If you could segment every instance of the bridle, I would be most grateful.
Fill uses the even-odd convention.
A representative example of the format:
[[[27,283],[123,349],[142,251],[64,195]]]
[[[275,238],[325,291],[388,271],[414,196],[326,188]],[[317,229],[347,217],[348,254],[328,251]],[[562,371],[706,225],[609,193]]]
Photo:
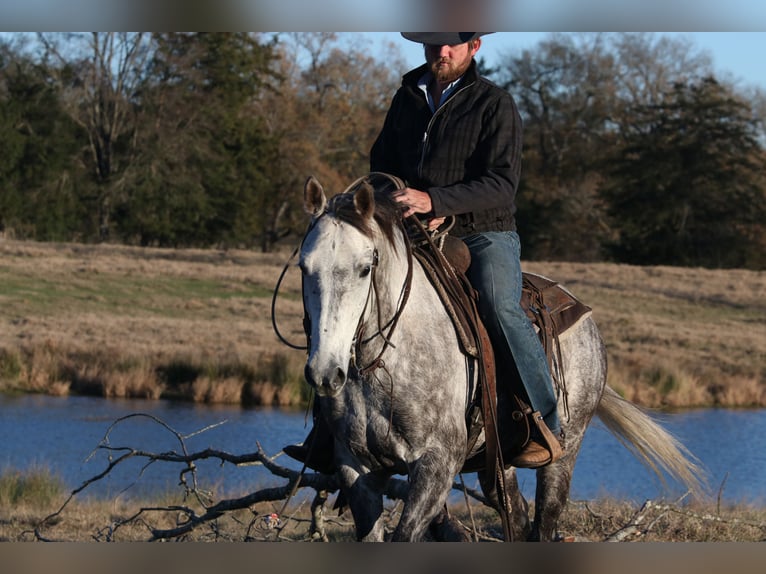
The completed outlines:
[[[406,235],[402,233],[406,247],[407,259],[407,273],[401,288],[393,316],[383,325],[382,309],[380,304],[376,304],[378,329],[370,337],[364,338],[364,332],[366,308],[374,296],[375,301],[380,301],[377,278],[377,261],[379,257],[377,247],[374,252],[375,263],[371,270],[370,290],[365,307],[360,317],[353,343],[353,361],[360,374],[364,375],[384,366],[383,355],[389,347],[395,348],[391,340],[393,334],[410,295],[413,273],[413,262],[412,249]],[[383,344],[377,355],[367,366],[360,368],[356,364],[356,357],[361,354],[362,346],[367,344],[379,336],[383,339]]]
[[[377,270],[380,262],[380,256],[377,247],[373,250],[373,258],[371,264],[369,289],[364,308],[360,316],[352,343],[351,353],[353,366],[360,374],[364,375],[384,366],[383,356],[389,347],[394,348],[391,339],[410,295],[413,275],[413,256],[411,243],[403,225],[399,226],[405,243],[407,259],[407,273],[401,288],[394,313],[384,324],[381,305],[376,305],[378,326],[374,333],[365,338],[365,319],[368,307],[373,299],[379,301],[379,294]],[[279,330],[276,320],[276,302],[282,282],[293,260],[302,248],[306,238],[319,220],[329,212],[326,206],[324,211],[312,218],[300,244],[295,249],[286,263],[278,279],[272,299],[271,310],[272,325],[277,336],[281,342],[293,349],[308,351],[311,343],[310,316],[304,302],[303,326],[306,337],[306,345],[295,344],[287,340]],[[368,182],[372,176],[382,176],[397,189],[404,188],[404,182],[395,176],[379,172],[373,172],[354,181],[342,193],[353,193],[361,183]],[[378,337],[383,338],[383,344],[377,355],[365,366],[360,368],[357,364],[357,357],[361,356],[362,348]]]

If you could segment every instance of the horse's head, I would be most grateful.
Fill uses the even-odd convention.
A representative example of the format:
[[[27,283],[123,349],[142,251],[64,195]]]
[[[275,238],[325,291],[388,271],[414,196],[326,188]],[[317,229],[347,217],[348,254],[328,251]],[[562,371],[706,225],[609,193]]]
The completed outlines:
[[[378,242],[385,236],[392,237],[393,224],[384,225],[384,221],[394,221],[397,215],[396,208],[376,205],[375,193],[371,185],[365,181],[328,201],[322,187],[315,178],[310,177],[304,187],[304,208],[312,217],[312,223],[303,241],[300,253],[300,266],[303,276],[303,298],[309,325],[309,353],[305,369],[306,380],[320,396],[334,396],[341,391],[354,364],[358,337],[366,316],[374,302],[373,292],[375,269],[378,263]],[[385,217],[380,214],[390,209],[390,215]]]

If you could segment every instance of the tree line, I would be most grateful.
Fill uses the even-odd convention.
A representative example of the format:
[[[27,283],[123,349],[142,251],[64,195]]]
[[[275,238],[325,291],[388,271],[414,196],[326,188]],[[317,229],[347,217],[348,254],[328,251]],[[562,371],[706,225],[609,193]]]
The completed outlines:
[[[5,35],[0,41],[0,232],[7,237],[45,241],[120,242],[133,245],[179,247],[242,247],[269,251],[282,241],[294,241],[306,227],[301,205],[303,181],[313,173],[334,193],[368,170],[368,153],[406,66],[393,46],[371,48],[363,39],[327,33],[109,33]],[[490,64],[479,57],[482,72],[514,95],[524,120],[523,176],[518,195],[518,221],[526,258],[764,269],[766,263],[765,94],[714,75],[709,58],[688,42],[650,34],[551,34],[531,49],[503,55]]]

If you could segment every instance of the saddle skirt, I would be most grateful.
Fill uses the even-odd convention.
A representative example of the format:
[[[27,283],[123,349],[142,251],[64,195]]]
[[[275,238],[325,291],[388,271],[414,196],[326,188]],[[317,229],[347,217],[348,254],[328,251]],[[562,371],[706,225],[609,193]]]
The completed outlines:
[[[556,334],[560,336],[586,318],[592,313],[592,309],[577,298],[557,282],[541,275],[528,272],[522,272],[522,291],[521,306],[536,329],[547,352],[550,347],[550,338]]]

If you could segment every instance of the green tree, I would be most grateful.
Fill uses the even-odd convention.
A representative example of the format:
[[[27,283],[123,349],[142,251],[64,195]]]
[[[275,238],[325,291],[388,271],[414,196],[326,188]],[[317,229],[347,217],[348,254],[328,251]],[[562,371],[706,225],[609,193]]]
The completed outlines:
[[[60,105],[60,94],[50,83],[45,69],[35,63],[22,47],[7,42],[0,46],[0,230],[11,236],[41,240],[66,240],[76,235],[82,224],[83,219],[77,182],[82,173],[82,167],[76,160],[82,141],[82,133],[71,121]]]
[[[614,257],[621,261],[636,264],[696,265],[712,267],[763,267],[763,221],[766,214],[766,195],[764,185],[764,153],[758,142],[759,127],[748,104],[734,95],[729,88],[709,77],[694,83],[677,83],[663,96],[658,104],[637,106],[634,110],[632,125],[614,159],[610,185],[604,187],[604,192],[617,236],[610,247]]]
[[[618,34],[551,34],[534,48],[516,56],[509,56],[500,67],[500,81],[516,98],[525,124],[522,178],[518,196],[518,225],[524,244],[525,257],[576,260],[598,260],[604,256],[603,246],[613,232],[608,226],[607,205],[599,191],[607,179],[607,159],[621,140],[621,134],[630,130],[634,119],[631,111],[639,104],[653,104],[676,81],[689,81],[703,77],[710,67],[710,59],[696,51],[689,42],[644,33]]]
[[[539,44],[536,49],[508,59],[500,71],[501,83],[514,95],[524,122],[524,143],[522,178],[517,197],[517,222],[524,246],[524,257],[534,259],[600,260],[603,229],[603,209],[597,191],[601,178],[598,166],[602,151],[612,145],[615,135],[611,122],[617,107],[614,58],[607,48],[606,36],[600,34],[578,36],[554,34]]]
[[[255,35],[243,33],[210,34],[200,33],[170,33],[153,35],[155,49],[137,103],[139,126],[136,160],[128,178],[131,190],[119,207],[119,230],[126,240],[158,245],[252,245],[258,242],[260,220],[252,213],[263,195],[274,193],[270,179],[274,143],[263,128],[261,119],[251,113],[252,102],[270,76],[271,46],[259,42]]]

